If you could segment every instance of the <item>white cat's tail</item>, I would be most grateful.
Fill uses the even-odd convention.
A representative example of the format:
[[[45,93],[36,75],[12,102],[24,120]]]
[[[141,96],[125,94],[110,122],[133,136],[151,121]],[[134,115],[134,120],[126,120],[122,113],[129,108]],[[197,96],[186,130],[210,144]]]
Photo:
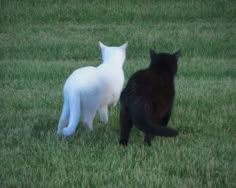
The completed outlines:
[[[79,123],[80,113],[80,95],[75,95],[75,93],[70,96],[69,96],[65,94],[64,97],[64,102],[62,111],[58,126],[58,130],[57,131],[58,135],[68,136],[72,135],[75,131]]]
[[[64,94],[64,101],[62,110],[58,125],[57,132],[57,133],[60,137],[62,134],[63,128],[67,126],[69,121],[69,102],[66,96]]]

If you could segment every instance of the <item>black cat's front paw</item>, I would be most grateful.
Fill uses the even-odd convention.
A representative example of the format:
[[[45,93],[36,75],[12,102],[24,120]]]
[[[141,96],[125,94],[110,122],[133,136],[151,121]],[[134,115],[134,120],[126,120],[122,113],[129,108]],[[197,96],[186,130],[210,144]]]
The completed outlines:
[[[127,146],[128,144],[128,140],[123,139],[122,138],[119,142],[120,145]]]
[[[151,146],[151,142],[154,136],[150,134],[147,134],[146,132],[144,139],[144,144],[145,144],[149,146]]]
[[[151,146],[151,141],[144,141],[144,144],[148,146]]]

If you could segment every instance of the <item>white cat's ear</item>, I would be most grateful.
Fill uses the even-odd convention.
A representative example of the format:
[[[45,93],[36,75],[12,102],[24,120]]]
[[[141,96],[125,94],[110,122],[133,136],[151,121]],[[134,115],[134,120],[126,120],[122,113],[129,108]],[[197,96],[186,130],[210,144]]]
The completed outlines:
[[[127,42],[120,46],[120,48],[125,49],[128,47],[128,40]]]
[[[103,49],[107,47],[108,46],[104,45],[101,41],[99,41],[99,45],[101,49]]]

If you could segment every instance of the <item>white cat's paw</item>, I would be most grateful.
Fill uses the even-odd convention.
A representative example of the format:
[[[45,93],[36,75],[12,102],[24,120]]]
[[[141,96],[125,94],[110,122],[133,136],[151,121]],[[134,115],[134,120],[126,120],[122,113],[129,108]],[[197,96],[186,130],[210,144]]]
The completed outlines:
[[[61,130],[57,130],[57,134],[58,136],[62,136],[63,135],[63,131]]]
[[[117,102],[117,100],[112,100],[108,105],[113,107],[116,106]]]
[[[67,127],[68,128],[63,128],[63,136],[67,137],[68,136],[72,135],[74,132],[75,131],[71,131],[71,129]]]
[[[84,122],[84,126],[90,130],[92,131],[93,130],[93,126],[90,124],[86,122]]]
[[[106,115],[102,115],[101,117],[100,115],[100,121],[105,124],[108,122],[108,117]]]
[[[99,109],[99,113],[100,121],[103,123],[107,123],[108,121],[108,107],[106,106],[104,107]]]

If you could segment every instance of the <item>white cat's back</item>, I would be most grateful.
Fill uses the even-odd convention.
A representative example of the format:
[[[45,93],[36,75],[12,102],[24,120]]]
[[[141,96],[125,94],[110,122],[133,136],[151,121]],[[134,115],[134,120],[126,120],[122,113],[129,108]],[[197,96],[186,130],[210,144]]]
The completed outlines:
[[[90,89],[88,88],[94,88],[97,84],[97,76],[96,67],[89,66],[89,67],[80,68],[74,71],[68,78],[65,83],[64,87],[64,91],[68,91],[67,90],[71,92],[72,91],[86,91]]]
[[[99,84],[101,85],[103,92],[100,103],[102,105],[106,104],[113,105],[117,102],[120,96],[120,93],[122,89],[124,81],[124,74],[121,66],[117,66],[116,64],[110,63],[104,63],[97,67],[97,76],[99,80]]]
[[[123,86],[124,78],[124,73],[122,69],[123,68],[114,64],[104,64],[106,63],[102,64],[98,67],[97,68],[97,75],[101,81],[102,82],[104,82],[104,84],[108,84],[114,88],[121,88]]]
[[[121,46],[119,47],[108,47],[103,44],[99,42],[102,52],[102,58],[103,62],[101,65],[97,67],[97,71],[100,83],[103,87],[103,94],[102,94],[100,102],[100,106],[107,105],[115,105],[119,99],[121,91],[123,86],[124,80],[123,65],[125,61],[126,53],[126,49],[128,44],[127,42]]]

